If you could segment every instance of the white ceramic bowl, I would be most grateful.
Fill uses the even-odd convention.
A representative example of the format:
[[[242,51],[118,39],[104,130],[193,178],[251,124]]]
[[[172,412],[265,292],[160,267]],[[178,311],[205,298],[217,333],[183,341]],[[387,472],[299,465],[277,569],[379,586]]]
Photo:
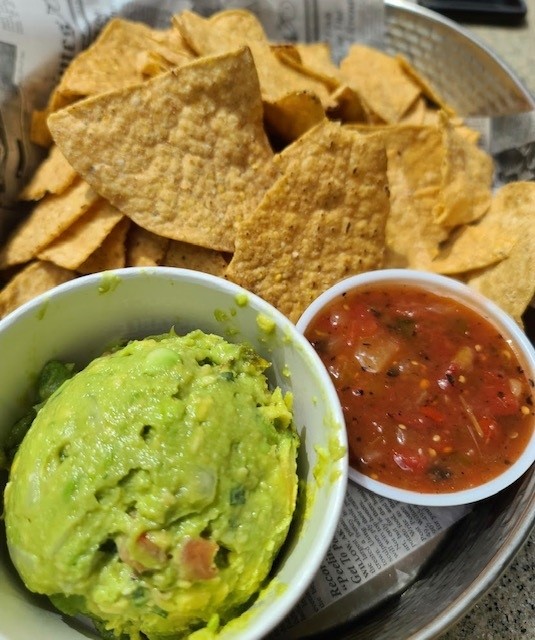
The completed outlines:
[[[346,292],[372,285],[406,284],[416,286],[437,294],[451,298],[480,314],[498,328],[518,357],[528,378],[535,381],[535,352],[532,344],[516,322],[495,304],[466,285],[451,278],[431,273],[405,269],[384,269],[365,273],[349,277],[337,283],[313,301],[297,322],[297,328],[304,334],[311,322],[326,305]],[[449,506],[472,503],[494,495],[511,484],[523,475],[535,461],[535,428],[532,436],[522,455],[505,472],[493,479],[476,487],[456,492],[434,494],[401,489],[373,479],[350,467],[349,478],[364,487],[382,496],[403,502],[429,506]],[[535,402],[535,393],[532,389],[532,397]]]
[[[240,640],[260,639],[280,622],[302,595],[317,571],[332,539],[342,507],[347,481],[347,455],[337,459],[332,456],[320,475],[324,482],[317,484],[313,473],[319,461],[317,448],[329,451],[335,441],[345,450],[347,444],[343,418],[335,390],[316,353],[291,322],[260,298],[225,280],[193,271],[160,267],[125,269],[82,277],[62,285],[30,302],[0,321],[0,443],[14,421],[20,417],[36,374],[48,360],[55,358],[84,364],[118,339],[140,337],[169,330],[173,324],[178,334],[196,328],[221,335],[231,341],[248,341],[264,357],[273,363],[269,373],[270,381],[293,393],[295,422],[301,437],[298,472],[306,487],[307,518],[298,510],[287,541],[277,561],[271,584],[239,621]],[[0,640],[75,640],[94,636],[80,622],[69,620],[54,611],[46,599],[34,597],[25,590],[10,563],[3,539],[0,545]],[[277,328],[269,335],[258,326],[259,314],[271,319]],[[235,637],[231,624],[220,638]]]

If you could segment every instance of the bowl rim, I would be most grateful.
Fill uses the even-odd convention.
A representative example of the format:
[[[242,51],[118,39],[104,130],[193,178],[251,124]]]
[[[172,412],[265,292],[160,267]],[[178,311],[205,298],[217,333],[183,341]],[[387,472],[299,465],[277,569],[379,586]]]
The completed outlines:
[[[314,374],[325,393],[325,403],[332,420],[337,426],[335,431],[339,444],[347,452],[335,462],[340,472],[328,488],[329,498],[329,512],[325,513],[321,536],[317,536],[318,541],[307,553],[307,559],[292,585],[267,604],[265,608],[253,617],[241,634],[245,640],[253,640],[274,629],[294,607],[310,585],[328,550],[334,536],[343,507],[346,494],[348,474],[347,440],[342,411],[334,386],[315,350],[289,319],[266,300],[246,289],[221,277],[189,269],[161,266],[127,267],[84,275],[65,282],[31,299],[0,320],[0,334],[26,316],[36,314],[43,304],[48,304],[55,298],[82,289],[93,289],[107,279],[116,278],[131,280],[142,277],[185,281],[211,290],[215,289],[236,299],[240,295],[247,296],[247,304],[258,313],[265,314],[273,320],[282,334],[290,339],[314,370]],[[248,616],[251,608],[243,613]],[[271,575],[268,585],[274,580]]]
[[[304,334],[310,323],[326,305],[346,292],[369,286],[375,286],[383,284],[398,284],[422,288],[438,295],[450,296],[458,303],[474,311],[493,325],[498,328],[519,358],[529,378],[535,379],[535,350],[526,335],[515,321],[495,303],[467,285],[447,276],[415,269],[399,268],[373,270],[372,271],[350,276],[336,283],[317,297],[307,308],[298,320],[297,328]],[[508,469],[494,478],[476,487],[459,491],[444,493],[426,493],[404,489],[373,479],[349,466],[348,474],[350,480],[384,497],[411,504],[438,507],[471,504],[490,497],[509,486],[523,475],[535,463],[535,428],[524,451]]]

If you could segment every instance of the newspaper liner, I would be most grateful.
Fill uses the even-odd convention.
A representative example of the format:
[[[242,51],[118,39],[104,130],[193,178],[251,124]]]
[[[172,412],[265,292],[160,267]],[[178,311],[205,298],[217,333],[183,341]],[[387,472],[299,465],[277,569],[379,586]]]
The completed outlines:
[[[258,15],[272,40],[329,41],[335,58],[340,58],[351,42],[357,41],[381,48],[385,6],[381,0],[162,0],[157,3],[147,0],[5,0],[0,6],[0,241],[19,214],[11,208],[17,195],[42,158],[44,152],[28,141],[31,110],[44,107],[50,92],[73,57],[91,42],[105,22],[113,15],[146,22],[155,27],[167,27],[173,14],[188,8],[206,16],[220,9],[235,7],[248,8]],[[313,582],[297,606],[270,637],[294,639],[323,631],[354,619],[404,589],[412,582],[440,544],[450,527],[468,513],[470,507],[428,508],[395,502],[378,496],[350,483],[340,521],[331,546]],[[482,132],[485,146],[496,157],[498,182],[535,179],[535,116],[530,112],[512,120],[481,118],[472,123]]]

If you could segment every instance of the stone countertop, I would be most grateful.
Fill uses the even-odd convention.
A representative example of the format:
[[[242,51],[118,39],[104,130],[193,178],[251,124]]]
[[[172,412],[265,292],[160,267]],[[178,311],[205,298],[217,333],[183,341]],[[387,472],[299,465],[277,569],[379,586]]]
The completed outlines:
[[[535,640],[535,529],[529,538],[506,571],[485,596],[456,624],[440,636],[440,640],[519,640],[524,639]],[[526,0],[528,11],[525,22],[517,26],[505,26],[463,23],[463,26],[473,33],[508,65],[535,97],[535,0]]]
[[[460,23],[476,36],[481,42],[487,46],[505,62],[535,97],[535,0],[525,0],[528,10],[526,18],[522,24],[515,26],[506,26]]]
[[[440,636],[439,640],[512,640],[535,640],[535,529],[526,543],[519,552],[509,567],[486,595],[456,624]]]

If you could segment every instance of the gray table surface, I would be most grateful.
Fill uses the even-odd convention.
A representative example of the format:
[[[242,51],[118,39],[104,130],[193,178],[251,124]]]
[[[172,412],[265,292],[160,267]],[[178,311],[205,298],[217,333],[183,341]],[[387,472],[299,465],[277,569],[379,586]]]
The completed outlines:
[[[535,529],[528,540],[506,571],[488,593],[456,624],[440,636],[440,640],[519,640],[524,639],[535,640]],[[467,24],[463,24],[498,55],[516,74],[535,97],[535,0],[526,0],[528,8],[527,20],[522,25],[513,27]]]

